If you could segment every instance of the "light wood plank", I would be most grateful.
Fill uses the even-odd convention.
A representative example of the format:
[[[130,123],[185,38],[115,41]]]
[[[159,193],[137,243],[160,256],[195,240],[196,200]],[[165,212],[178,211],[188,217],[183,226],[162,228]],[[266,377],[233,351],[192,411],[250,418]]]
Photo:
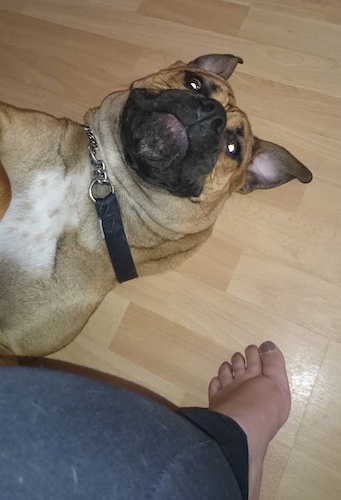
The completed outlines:
[[[319,0],[284,0],[253,0],[252,5],[258,8],[297,16],[303,19],[316,19],[322,21],[330,22],[334,24],[341,24],[341,12],[339,0],[325,0],[322,2]]]
[[[331,342],[327,351],[319,372],[314,388],[297,436],[295,444],[295,449],[307,455],[313,459],[340,473],[341,469],[340,443],[341,439],[340,421],[339,416],[341,412],[341,389],[340,385],[341,369],[340,365],[341,347],[340,342]],[[314,429],[314,440],[311,440],[311,429]],[[339,483],[341,486],[341,476]]]
[[[332,500],[339,500],[341,493],[341,478],[340,471],[324,465],[318,460],[311,459],[310,457],[294,449],[290,455],[278,492],[274,498],[277,500],[321,500],[325,498]]]
[[[340,311],[341,289],[341,179],[340,156],[341,104],[341,5],[339,0],[188,0],[171,4],[160,0],[0,0],[1,99],[19,106],[39,109],[81,121],[88,108],[99,104],[107,93],[128,86],[133,79],[161,69],[179,59],[186,61],[208,52],[231,52],[244,58],[244,65],[238,67],[231,80],[239,105],[247,112],[256,135],[284,145],[313,171],[314,181],[308,186],[294,182],[270,191],[259,191],[246,196],[235,194],[228,201],[216,224],[212,237],[195,256],[175,271],[123,284],[110,292],[77,339],[67,347],[50,357],[95,369],[143,386],[178,405],[207,405],[207,383],[221,362],[247,345],[271,338],[280,345],[286,356],[293,401],[292,411],[288,422],[272,443],[266,460],[261,500],[340,499],[341,493],[340,390],[341,320]]]
[[[232,3],[221,2],[220,0],[211,0],[210,2],[194,0],[173,0],[171,3],[166,0],[143,0],[138,10],[139,13],[159,19],[167,20],[176,23],[184,24],[188,26],[200,28],[218,33],[236,36],[248,12],[249,8]],[[212,17],[212,9],[216,13]]]
[[[245,253],[237,266],[233,279],[227,289],[230,293],[246,301],[273,312],[284,318],[290,317],[293,322],[323,335],[341,342],[341,308],[338,312],[338,306],[341,302],[341,287],[324,281],[311,275],[307,274],[259,254],[251,253]],[[306,313],[307,309],[311,309],[316,312],[310,318]],[[314,296],[311,295],[311,290],[314,290]]]
[[[251,40],[304,53],[326,57],[340,61],[341,55],[339,48],[341,35],[341,29],[339,25],[318,20],[307,19],[293,15],[283,14],[262,9],[252,7],[246,20],[243,24],[239,33],[239,37],[245,38]]]

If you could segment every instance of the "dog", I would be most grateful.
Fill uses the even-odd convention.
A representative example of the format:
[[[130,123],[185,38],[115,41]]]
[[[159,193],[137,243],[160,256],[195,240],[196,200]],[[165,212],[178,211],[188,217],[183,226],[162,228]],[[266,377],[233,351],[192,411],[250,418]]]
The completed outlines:
[[[212,54],[199,57],[187,64],[178,62],[159,72],[133,82],[129,89],[109,94],[99,107],[88,111],[85,117],[86,127],[64,118],[59,119],[40,112],[18,109],[7,104],[0,104],[0,161],[1,167],[0,244],[0,350],[2,354],[40,357],[61,349],[76,337],[108,292],[120,281],[161,272],[176,267],[196,250],[209,236],[230,192],[248,193],[256,189],[272,188],[295,178],[304,183],[311,182],[312,173],[284,148],[253,136],[246,114],[238,108],[228,79],[241,59],[229,54]]]

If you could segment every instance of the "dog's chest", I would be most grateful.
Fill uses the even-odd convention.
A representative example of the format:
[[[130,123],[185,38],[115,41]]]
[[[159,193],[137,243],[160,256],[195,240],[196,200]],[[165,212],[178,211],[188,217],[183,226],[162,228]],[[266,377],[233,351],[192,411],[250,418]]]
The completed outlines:
[[[13,190],[11,203],[0,225],[0,257],[13,262],[29,272],[46,272],[54,266],[58,241],[65,230],[79,226],[85,203],[87,202],[87,181],[83,178],[74,174],[66,174],[62,172],[38,172],[28,187]]]

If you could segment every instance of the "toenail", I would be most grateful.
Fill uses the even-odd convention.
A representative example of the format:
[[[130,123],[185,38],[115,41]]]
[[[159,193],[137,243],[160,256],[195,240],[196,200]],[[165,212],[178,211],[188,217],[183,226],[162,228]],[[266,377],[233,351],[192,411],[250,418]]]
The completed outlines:
[[[261,354],[262,354],[270,353],[276,351],[276,347],[274,343],[270,341],[267,341],[261,344],[259,349]]]

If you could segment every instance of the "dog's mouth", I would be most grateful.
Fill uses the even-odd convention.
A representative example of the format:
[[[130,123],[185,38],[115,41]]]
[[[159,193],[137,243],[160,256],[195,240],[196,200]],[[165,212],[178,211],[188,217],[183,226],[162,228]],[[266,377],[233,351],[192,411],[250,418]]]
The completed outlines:
[[[128,163],[143,180],[166,189],[174,195],[185,197],[192,196],[200,196],[205,176],[213,169],[221,148],[223,132],[226,124],[226,116],[224,108],[215,100],[185,90],[165,90],[158,93],[152,93],[144,89],[132,89],[124,109],[121,120],[121,132],[125,158]]]
[[[152,112],[139,123],[134,123],[134,129],[131,135],[134,141],[132,145],[135,151],[139,151],[139,156],[143,162],[152,162],[161,163],[168,159],[174,161],[182,161],[185,157],[189,146],[189,142],[186,130],[182,123],[173,115],[169,113],[164,113]]]

